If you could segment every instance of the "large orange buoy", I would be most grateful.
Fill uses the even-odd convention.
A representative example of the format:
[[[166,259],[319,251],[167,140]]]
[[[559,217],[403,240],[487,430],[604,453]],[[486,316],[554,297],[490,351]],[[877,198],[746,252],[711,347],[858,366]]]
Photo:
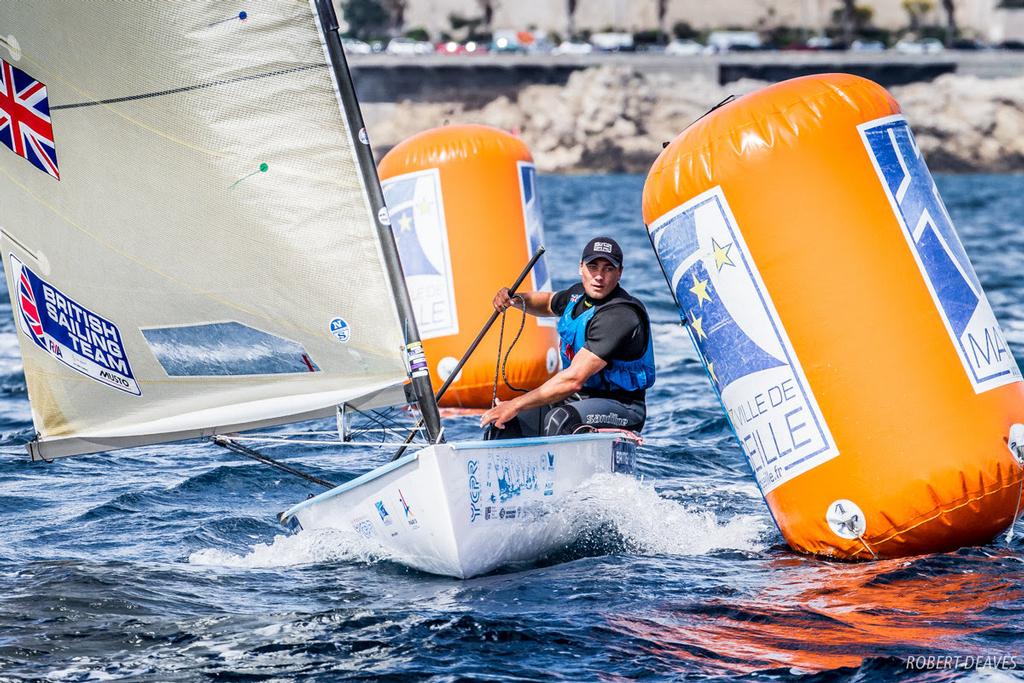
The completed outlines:
[[[801,78],[774,85],[717,109],[682,133],[660,156],[650,172],[643,194],[644,218],[687,327],[781,531],[794,549],[845,558],[895,557],[988,542],[1014,519],[1021,498],[1022,466],[1006,442],[1013,424],[1024,422],[1024,382],[897,102],[879,85],[851,75],[833,74]]]
[[[435,388],[443,382],[492,312],[491,300],[500,287],[511,285],[536,248],[543,243],[543,225],[536,183],[536,172],[530,152],[520,139],[495,128],[476,125],[456,125],[425,131],[397,145],[380,161],[379,172]],[[533,389],[559,370],[555,321],[527,316],[525,327],[506,364],[507,381],[515,388]],[[485,408],[491,403],[499,329],[497,323],[442,399],[442,406]],[[543,256],[521,289],[551,290],[550,274]],[[509,310],[503,342],[506,350],[519,328],[521,312]],[[505,400],[517,395],[499,378],[499,397]]]

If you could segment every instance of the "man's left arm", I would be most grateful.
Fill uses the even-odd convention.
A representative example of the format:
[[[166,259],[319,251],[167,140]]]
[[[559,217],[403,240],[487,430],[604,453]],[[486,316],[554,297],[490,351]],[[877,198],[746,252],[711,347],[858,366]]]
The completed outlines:
[[[503,429],[506,422],[510,421],[521,411],[558,402],[580,391],[587,380],[607,366],[607,362],[583,347],[575,356],[568,367],[557,373],[538,388],[508,401],[502,402],[482,415],[480,423],[481,428],[493,422],[497,428]]]

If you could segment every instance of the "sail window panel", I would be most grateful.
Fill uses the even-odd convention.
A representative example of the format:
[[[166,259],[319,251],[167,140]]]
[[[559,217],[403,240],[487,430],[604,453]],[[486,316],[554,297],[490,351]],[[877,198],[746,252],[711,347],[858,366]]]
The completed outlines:
[[[301,344],[248,326],[238,322],[230,321],[195,325],[145,329],[141,330],[156,358],[169,376],[233,376],[283,374],[320,372]]]

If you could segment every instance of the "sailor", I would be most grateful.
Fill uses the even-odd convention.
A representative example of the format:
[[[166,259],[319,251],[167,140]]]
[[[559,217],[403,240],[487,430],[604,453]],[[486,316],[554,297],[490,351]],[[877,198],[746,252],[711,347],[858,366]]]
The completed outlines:
[[[608,428],[640,432],[646,420],[645,394],[655,381],[653,343],[649,317],[643,303],[631,295],[619,284],[623,269],[623,253],[614,239],[598,236],[588,242],[582,253],[579,269],[581,282],[559,292],[532,292],[518,294],[527,313],[540,317],[557,317],[562,369],[538,388],[508,401],[500,402],[482,415],[480,425],[487,428],[486,438],[515,438],[540,435],[549,436]],[[496,311],[503,312],[515,303],[507,288],[501,288],[492,302]]]

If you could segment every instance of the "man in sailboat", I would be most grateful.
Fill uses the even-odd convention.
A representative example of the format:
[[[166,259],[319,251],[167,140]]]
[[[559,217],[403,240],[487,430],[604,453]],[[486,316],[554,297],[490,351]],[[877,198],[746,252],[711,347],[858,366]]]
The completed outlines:
[[[529,292],[516,295],[525,303],[526,312],[539,317],[558,317],[562,370],[536,389],[491,408],[481,416],[481,427],[487,427],[487,438],[515,438],[531,436],[550,436],[606,428],[641,431],[646,419],[645,393],[655,382],[653,342],[649,317],[643,303],[628,293],[620,284],[623,268],[623,253],[616,241],[607,237],[597,237],[588,242],[582,253],[579,270],[581,282],[559,292]],[[506,287],[496,293],[493,303],[495,310],[503,312],[515,303]]]

